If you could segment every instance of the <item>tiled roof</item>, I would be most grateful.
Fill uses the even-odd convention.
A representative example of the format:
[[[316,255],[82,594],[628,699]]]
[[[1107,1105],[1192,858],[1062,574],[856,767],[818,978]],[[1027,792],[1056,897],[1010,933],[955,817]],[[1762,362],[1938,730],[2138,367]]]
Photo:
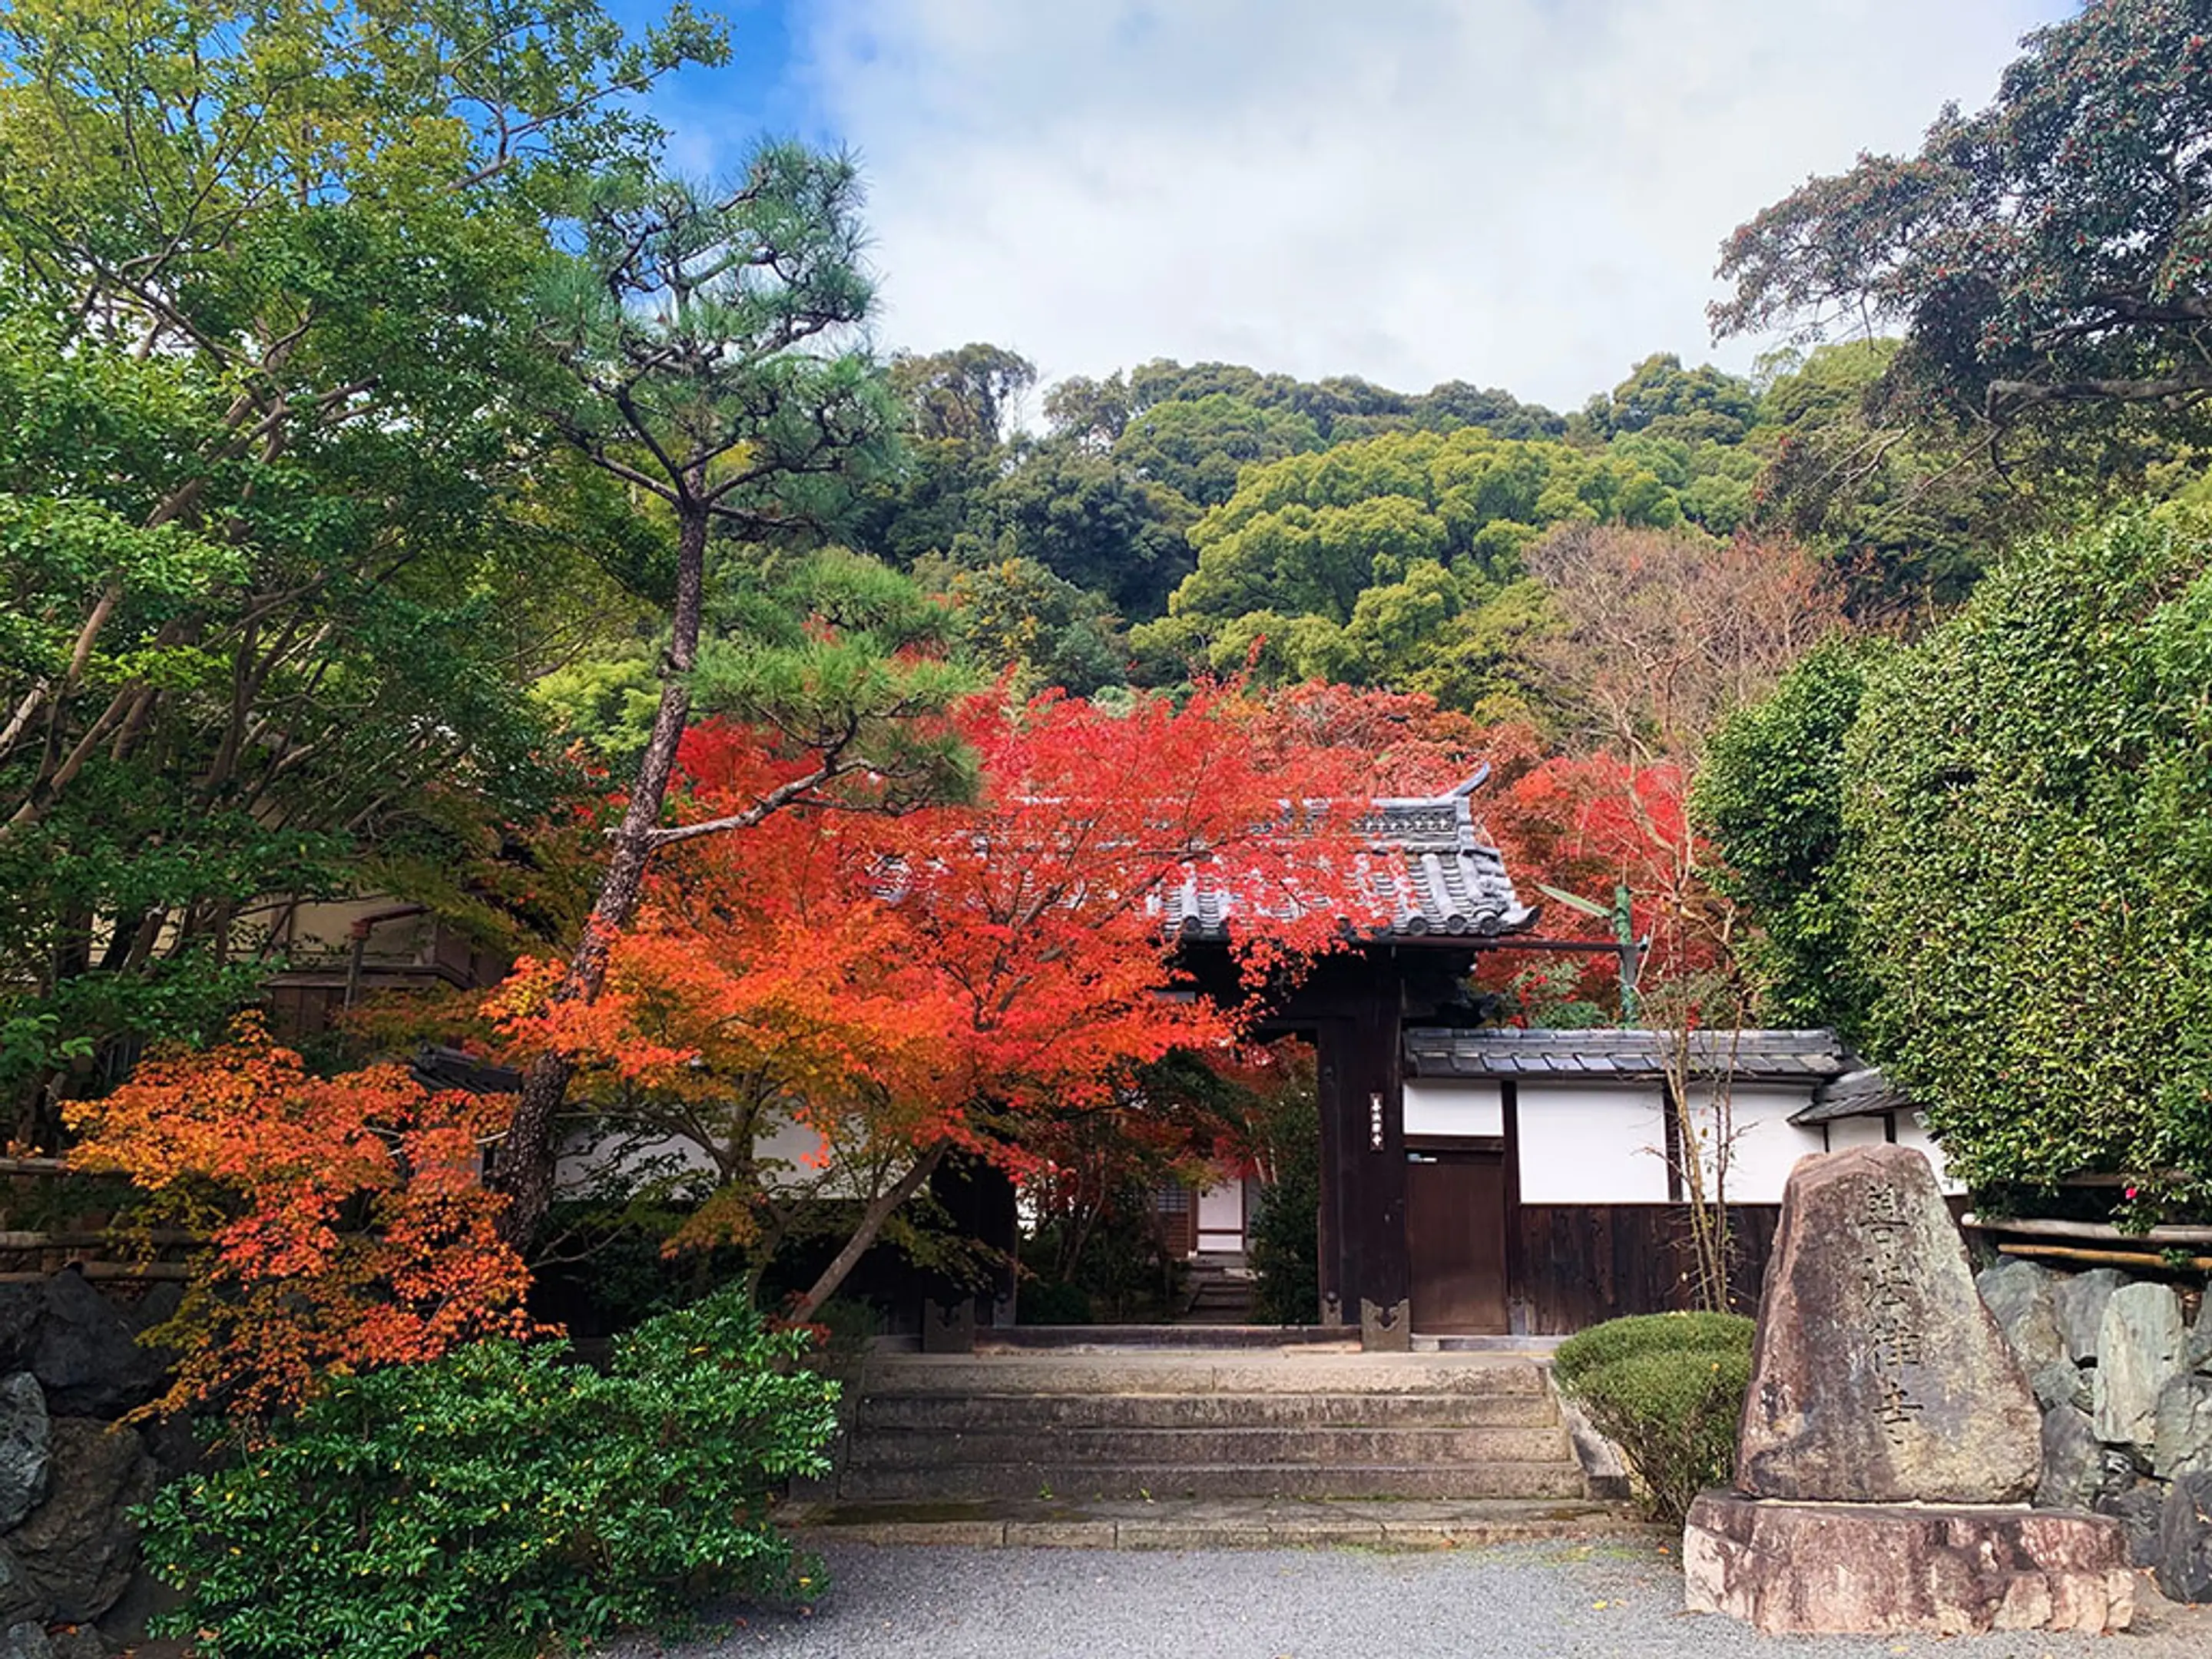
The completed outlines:
[[[1811,1126],[1850,1117],[1880,1115],[1911,1109],[1911,1103],[1879,1067],[1861,1067],[1829,1080],[1818,1088],[1812,1103],[1790,1115],[1792,1124]]]
[[[426,1044],[419,1049],[410,1067],[414,1079],[424,1087],[440,1090],[461,1090],[474,1093],[510,1093],[519,1091],[522,1082],[521,1071],[477,1058],[456,1047]]]
[[[1644,1030],[1610,1029],[1579,1030],[1411,1028],[1404,1035],[1407,1074],[1420,1078],[1495,1078],[1524,1076],[1606,1079],[1649,1079],[1664,1076],[1673,1035]],[[1692,1068],[1701,1073],[1727,1072],[1740,1079],[1756,1080],[1812,1080],[1838,1077],[1849,1063],[1839,1039],[1831,1030],[1721,1030],[1697,1031],[1691,1038]]]
[[[1487,767],[1451,792],[1435,798],[1378,799],[1360,823],[1372,838],[1358,867],[1358,877],[1378,911],[1388,911],[1392,920],[1370,930],[1375,937],[1399,939],[1471,939],[1521,932],[1535,923],[1537,911],[1520,902],[1498,850],[1487,843],[1474,817],[1469,798],[1487,775]],[[1225,939],[1235,920],[1231,896],[1207,884],[1202,872],[1194,872],[1157,902],[1164,921],[1188,939]]]

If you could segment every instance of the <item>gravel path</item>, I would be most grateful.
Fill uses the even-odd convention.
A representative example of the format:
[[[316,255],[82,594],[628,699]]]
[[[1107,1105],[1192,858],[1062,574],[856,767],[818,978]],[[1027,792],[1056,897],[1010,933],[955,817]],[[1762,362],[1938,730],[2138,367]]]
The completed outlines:
[[[2203,1659],[2212,1654],[2212,1608],[2176,1609],[2148,1594],[2139,1600],[2139,1632],[2118,1638],[2015,1635],[1942,1641],[1930,1638],[1761,1638],[1732,1621],[1680,1613],[1680,1575],[1656,1550],[1639,1545],[1522,1546],[1480,1551],[1402,1553],[1343,1550],[1271,1550],[1168,1553],[846,1546],[830,1553],[835,1588],[812,1615],[749,1613],[723,1633],[669,1650],[671,1659],[728,1659],[753,1655],[811,1659],[1154,1659],[1164,1651],[1221,1659],[1719,1659],[1731,1655],[1802,1659]],[[649,1646],[620,1648],[620,1659],[646,1659]]]

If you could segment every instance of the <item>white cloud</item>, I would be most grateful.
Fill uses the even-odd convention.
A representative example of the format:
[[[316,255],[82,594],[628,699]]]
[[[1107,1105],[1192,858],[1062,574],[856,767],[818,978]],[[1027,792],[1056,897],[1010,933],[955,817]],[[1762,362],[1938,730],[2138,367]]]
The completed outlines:
[[[2046,0],[818,0],[796,9],[801,76],[866,166],[890,343],[927,349],[984,338],[1024,351],[1048,376],[1101,373],[1158,356],[1237,361],[1308,376],[1347,372],[1410,390],[1456,377],[1571,407],[1655,349],[1746,366],[1753,345],[1709,346],[1704,317],[1717,246],[1730,228],[1812,173],[1846,167],[1858,150],[1909,149],[1944,100],[1985,103],[2020,34],[2051,13]]]

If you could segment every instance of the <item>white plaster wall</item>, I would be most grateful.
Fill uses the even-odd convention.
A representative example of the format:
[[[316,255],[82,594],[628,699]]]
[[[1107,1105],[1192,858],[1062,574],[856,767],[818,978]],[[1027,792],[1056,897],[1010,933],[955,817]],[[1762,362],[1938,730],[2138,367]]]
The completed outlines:
[[[1197,1231],[1199,1249],[1211,1250],[1228,1250],[1243,1248],[1244,1193],[1241,1181],[1202,1190],[1198,1196]]]
[[[1516,1123],[1521,1201],[1525,1204],[1590,1204],[1665,1203],[1668,1196],[1662,1091],[1656,1079],[1643,1084],[1582,1084],[1527,1079],[1516,1089]]]
[[[599,1139],[572,1139],[562,1149],[555,1177],[556,1189],[574,1194],[599,1184],[610,1171],[650,1170],[656,1177],[683,1172],[714,1173],[714,1161],[696,1144],[678,1136]],[[826,1169],[819,1159],[823,1143],[817,1133],[789,1121],[779,1121],[772,1132],[756,1139],[756,1156],[763,1160],[779,1160],[783,1167],[762,1171],[763,1185],[803,1190],[825,1186]],[[834,1192],[837,1182],[830,1180],[824,1191]]]
[[[1887,1139],[1885,1115],[1877,1115],[1833,1120],[1826,1125],[1827,1151],[1840,1152],[1854,1146],[1885,1144]]]
[[[1502,1137],[1504,1133],[1500,1085],[1494,1080],[1471,1079],[1464,1081],[1407,1080],[1403,1086],[1404,1133],[1410,1136]]]
[[[771,1184],[811,1186],[819,1180],[826,1166],[823,1161],[823,1137],[814,1130],[787,1121],[779,1121],[769,1135],[755,1139],[756,1158],[778,1160],[789,1167],[769,1172]]]
[[[574,1194],[599,1185],[611,1170],[643,1167],[650,1160],[655,1175],[672,1171],[712,1171],[712,1161],[694,1143],[674,1137],[595,1140],[576,1136],[564,1145],[556,1168],[556,1190]]]
[[[1926,1130],[1924,1114],[1916,1111],[1902,1111],[1896,1114],[1896,1140],[1899,1145],[1914,1147],[1926,1154],[1934,1170],[1940,1190],[1948,1196],[1963,1194],[1967,1190],[1964,1185],[1951,1179],[1940,1146]]]
[[[1828,1150],[1841,1151],[1854,1146],[1882,1144],[1891,1138],[1890,1124],[1893,1115],[1895,1144],[1917,1149],[1928,1158],[1941,1191],[1947,1196],[1964,1195],[1967,1188],[1950,1176],[1942,1149],[1925,1127],[1924,1115],[1912,1110],[1890,1115],[1878,1115],[1837,1120],[1826,1125]]]
[[[1789,1116],[1811,1103],[1814,1085],[1809,1079],[1804,1085],[1736,1082],[1728,1096],[1727,1130],[1729,1149],[1724,1196],[1730,1204],[1779,1204],[1789,1174],[1801,1158],[1828,1149],[1819,1126],[1801,1127],[1789,1122]],[[1710,1135],[1715,1132],[1710,1116],[1711,1090],[1693,1090],[1686,1106]],[[1715,1149],[1708,1140],[1704,1158],[1709,1186],[1714,1180]]]

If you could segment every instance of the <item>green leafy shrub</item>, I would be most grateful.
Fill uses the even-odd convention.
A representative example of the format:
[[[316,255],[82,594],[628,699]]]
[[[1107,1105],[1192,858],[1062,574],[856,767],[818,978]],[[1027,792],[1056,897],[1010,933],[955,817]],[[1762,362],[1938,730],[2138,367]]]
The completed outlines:
[[[823,1448],[834,1432],[836,1385],[791,1364],[807,1344],[804,1334],[769,1332],[733,1290],[647,1322],[617,1340],[606,1373],[568,1362],[564,1343],[479,1342],[433,1362],[343,1378],[224,1467],[167,1486],[143,1515],[148,1563],[186,1598],[169,1623],[212,1659],[515,1659],[581,1645],[624,1626],[680,1626],[687,1609],[710,1595],[811,1595],[819,1583],[769,1520],[773,1489],[788,1475],[826,1471]]]
[[[1895,647],[1880,638],[1839,638],[1820,645],[1796,665],[1765,701],[1738,709],[1712,735],[1690,797],[1690,810],[1723,855],[1712,875],[1723,891],[1748,906],[1761,925],[1747,948],[1759,982],[1759,1009],[1765,1018],[1784,1027],[1833,1026],[1853,1036],[1864,1032],[1874,994],[1855,934],[1856,921],[1846,883],[1847,855],[1844,822],[1844,739],[1859,713],[1868,677]]]
[[[1265,1188],[1248,1239],[1248,1258],[1255,1277],[1254,1321],[1258,1323],[1289,1326],[1311,1325],[1320,1317],[1318,1218],[1321,1194],[1317,1121],[1310,1143],[1297,1143],[1275,1164],[1275,1182]]]
[[[1042,1280],[1022,1285],[1017,1299],[1018,1323],[1038,1325],[1073,1325],[1096,1322],[1091,1294],[1079,1285],[1056,1281]]]
[[[1952,1173],[1974,1188],[2050,1188],[2081,1170],[2121,1173],[2178,1220],[2212,1208],[2212,518],[2176,511],[2123,514],[2080,534],[2027,547],[1991,574],[1960,612],[1870,677],[1845,744],[1843,812],[1859,954],[1875,990],[1868,1048],[1928,1111]]]
[[[1682,1313],[1631,1316],[1602,1323],[1563,1343],[1553,1358],[1553,1376],[1561,1391],[1582,1407],[1599,1431],[1617,1443],[1632,1468],[1645,1510],[1656,1519],[1679,1525],[1698,1492],[1729,1480],[1749,1374],[1754,1323],[1740,1315]]]
[[[1251,1221],[1247,1239],[1248,1261],[1255,1278],[1254,1322],[1291,1327],[1313,1324],[1320,1316],[1318,1224],[1322,1190],[1319,1106],[1313,1050],[1303,1045],[1277,1049],[1285,1063],[1282,1083],[1262,1091],[1247,1114],[1248,1132],[1267,1176],[1257,1212]]]

